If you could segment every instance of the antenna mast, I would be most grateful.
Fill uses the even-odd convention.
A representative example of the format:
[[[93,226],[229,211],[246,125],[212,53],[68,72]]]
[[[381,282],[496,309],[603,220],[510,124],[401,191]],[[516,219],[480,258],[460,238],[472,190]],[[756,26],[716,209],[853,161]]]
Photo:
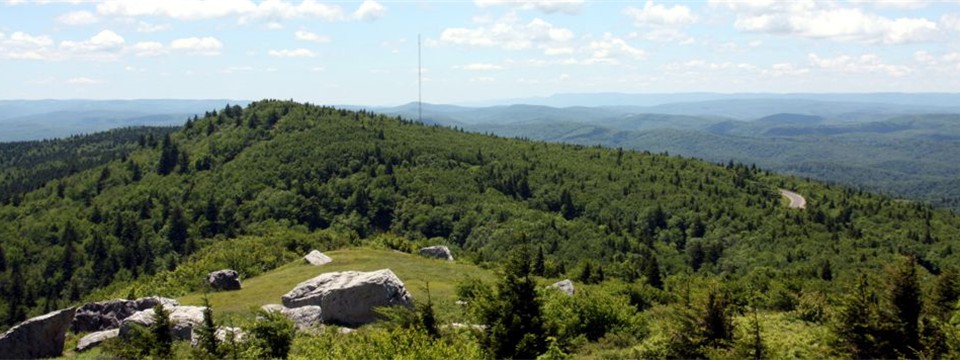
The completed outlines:
[[[418,121],[422,124],[422,73],[421,50],[421,42],[420,35],[418,32]]]

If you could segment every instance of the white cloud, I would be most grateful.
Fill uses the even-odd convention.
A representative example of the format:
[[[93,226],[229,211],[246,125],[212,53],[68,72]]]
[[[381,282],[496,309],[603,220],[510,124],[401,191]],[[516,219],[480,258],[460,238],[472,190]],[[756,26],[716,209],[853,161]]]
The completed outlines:
[[[453,66],[454,70],[455,69],[478,71],[502,70],[504,68],[500,65],[485,63],[471,63],[473,64],[461,65]]]
[[[371,0],[365,0],[358,8],[354,13],[354,18],[363,21],[370,21],[375,20],[381,18],[386,15],[387,8],[375,1]]]
[[[63,24],[72,26],[85,25],[96,23],[100,20],[92,13],[88,11],[76,11],[74,12],[67,13],[58,17],[57,21]]]
[[[654,28],[654,29],[641,33],[644,39],[656,42],[662,42],[673,43],[681,45],[687,45],[695,42],[694,38],[682,31],[672,28]]]
[[[643,8],[628,7],[623,12],[634,20],[639,25],[670,26],[686,25],[696,23],[697,17],[692,12],[689,7],[682,5],[676,5],[671,7],[667,7],[661,4],[656,4],[648,0],[645,4]]]
[[[940,17],[939,24],[945,29],[960,32],[960,14],[945,14]]]
[[[290,50],[289,49],[275,50],[269,50],[268,53],[269,56],[278,57],[287,57],[291,58],[296,57],[314,57],[318,54],[310,50],[302,48]]]
[[[485,83],[494,82],[496,78],[490,77],[475,77],[468,79],[469,82],[474,83]]]
[[[224,45],[217,39],[213,37],[191,37],[189,38],[185,38],[173,40],[170,44],[170,48],[173,50],[182,51],[195,55],[212,56],[219,55]]]
[[[310,68],[310,71],[315,72],[322,72],[326,70],[326,68],[322,66],[317,66]]]
[[[4,43],[4,45],[15,47],[43,47],[53,45],[53,40],[47,36],[43,35],[37,36],[32,36],[26,33],[17,31],[11,34],[9,38]]]
[[[526,10],[537,10],[549,14],[556,13],[575,14],[579,13],[584,2],[583,0],[475,0],[474,3],[481,8],[493,6],[511,6]]]
[[[68,84],[75,85],[93,85],[98,84],[103,82],[102,80],[94,79],[86,77],[74,77],[76,78],[71,78],[64,81]]]
[[[152,33],[168,30],[172,27],[168,24],[153,24],[142,21],[140,21],[137,26],[136,31],[143,33]]]
[[[242,72],[251,71],[253,70],[253,68],[249,66],[230,66],[221,70],[220,69],[220,73],[225,74],[230,74],[238,72]]]
[[[614,64],[619,63],[618,58],[626,57],[635,60],[641,60],[646,58],[646,53],[642,50],[630,45],[624,40],[609,33],[605,33],[602,39],[593,40],[588,44],[584,50],[590,54],[590,63],[603,63]]]
[[[566,55],[571,55],[575,53],[575,48],[568,46],[560,46],[556,47],[552,46],[541,45],[540,47],[543,51],[545,55],[551,56]]]
[[[904,76],[909,74],[913,71],[908,67],[900,65],[894,65],[883,63],[881,59],[875,54],[867,54],[856,57],[844,55],[833,58],[822,58],[812,53],[808,55],[811,65],[821,69],[832,70],[847,73],[883,73],[891,76],[898,77]]]
[[[70,52],[79,53],[109,52],[121,50],[125,42],[124,38],[113,31],[107,30],[103,30],[89,39],[82,41],[61,41],[59,47],[63,50]]]
[[[26,33],[17,31],[9,35],[9,37],[0,35],[0,58],[19,60],[51,60],[57,57],[57,54],[49,48],[53,44],[53,40],[44,35],[33,36]]]
[[[474,28],[447,28],[441,33],[440,42],[448,44],[476,46],[497,46],[511,50],[527,49],[535,44],[562,43],[569,41],[574,37],[573,32],[566,28],[555,26],[541,19],[537,18],[525,24],[520,23],[519,19],[514,14],[508,14],[491,25]]]
[[[133,45],[131,49],[136,56],[145,57],[152,57],[164,55],[168,53],[163,44],[156,42],[149,41],[147,42],[139,42]]]
[[[295,36],[298,40],[309,41],[319,43],[326,43],[330,41],[330,39],[328,36],[320,35],[313,33],[301,30],[295,32]]]
[[[797,76],[805,75],[809,73],[811,69],[805,68],[799,68],[791,64],[787,63],[780,63],[771,65],[768,69],[764,69],[761,73],[766,76],[774,77]]]
[[[137,0],[108,0],[97,5],[97,12],[101,15],[107,16],[130,17],[150,16],[163,17],[181,20],[198,20],[229,17],[238,17],[240,22],[259,21],[272,21],[299,18],[311,18],[332,21],[341,19],[344,15],[340,6],[324,4],[315,0],[304,0],[298,6],[282,0],[265,0],[257,3],[250,0],[208,0],[204,1],[182,0],[149,1]]]
[[[749,2],[742,1],[710,0],[713,5],[723,5],[737,13],[736,28],[743,31],[784,35],[791,35],[808,38],[867,43],[898,44],[932,41],[939,35],[938,24],[926,18],[898,18],[894,19],[866,12],[858,8],[843,8],[831,3],[821,3],[810,1],[775,1],[765,0]]]

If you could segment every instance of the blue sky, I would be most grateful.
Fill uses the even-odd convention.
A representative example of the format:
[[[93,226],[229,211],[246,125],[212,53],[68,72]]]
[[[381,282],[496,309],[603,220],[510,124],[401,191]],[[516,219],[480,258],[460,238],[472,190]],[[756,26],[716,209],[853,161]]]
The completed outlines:
[[[329,104],[395,105],[417,100],[417,36],[421,33],[424,75],[423,94],[425,103],[453,103],[577,92],[879,92],[960,92],[960,2],[954,1],[668,1],[350,1],[217,0],[7,1],[0,5],[0,99],[78,98],[91,99],[180,98],[289,99]]]

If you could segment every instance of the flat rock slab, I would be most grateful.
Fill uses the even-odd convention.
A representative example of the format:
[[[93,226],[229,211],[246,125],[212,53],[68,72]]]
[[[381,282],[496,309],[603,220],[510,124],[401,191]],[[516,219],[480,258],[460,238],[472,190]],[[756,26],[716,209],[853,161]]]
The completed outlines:
[[[276,304],[269,304],[261,307],[262,310],[269,312],[279,312],[294,322],[298,329],[303,330],[322,325],[323,321],[321,316],[322,310],[320,306],[311,305],[294,308],[287,308],[282,305]]]
[[[313,250],[305,256],[304,259],[307,263],[317,266],[321,266],[329,263],[333,261],[332,258],[317,250]]]
[[[61,355],[63,351],[66,332],[69,328],[75,314],[76,308],[59,310],[26,320],[10,329],[0,337],[0,359],[26,359],[56,357]]]
[[[206,307],[196,306],[173,306],[164,308],[170,313],[169,318],[171,325],[171,333],[175,339],[182,340],[192,340],[193,329],[201,325],[203,321],[203,312]],[[127,337],[135,326],[150,327],[154,322],[154,310],[151,309],[138,312],[123,320],[119,329],[119,337]]]
[[[447,246],[431,246],[429,247],[420,248],[419,253],[421,256],[441,259],[451,261],[455,260],[452,254]]]
[[[412,299],[401,280],[389,269],[370,272],[358,272],[354,271],[326,273],[301,283],[282,297],[283,305],[289,309],[307,306],[319,306],[322,310],[320,317],[324,323],[352,326],[357,326],[376,321],[378,317],[373,308],[398,305],[412,306]]]
[[[79,340],[77,345],[75,349],[78,352],[82,352],[99,345],[100,344],[105,341],[119,336],[119,329],[110,329],[112,330],[107,330],[90,333]]]

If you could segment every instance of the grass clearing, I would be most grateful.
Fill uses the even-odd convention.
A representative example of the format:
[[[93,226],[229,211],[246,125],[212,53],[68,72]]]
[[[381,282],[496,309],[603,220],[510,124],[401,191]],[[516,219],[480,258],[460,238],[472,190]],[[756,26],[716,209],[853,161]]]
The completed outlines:
[[[432,301],[439,316],[446,319],[459,316],[460,312],[456,304],[455,284],[468,277],[475,277],[491,283],[495,276],[493,272],[471,264],[433,259],[395,251],[363,248],[354,248],[326,252],[334,261],[322,266],[314,266],[298,260],[256,277],[242,280],[242,289],[237,291],[217,292],[207,294],[216,316],[222,317],[249,317],[250,311],[263,305],[281,303],[281,296],[292,289],[299,283],[324,273],[342,271],[369,271],[390,268],[403,282],[416,301],[421,302],[426,301],[426,286],[428,282]],[[204,293],[192,293],[177,299],[184,305],[202,305]]]

